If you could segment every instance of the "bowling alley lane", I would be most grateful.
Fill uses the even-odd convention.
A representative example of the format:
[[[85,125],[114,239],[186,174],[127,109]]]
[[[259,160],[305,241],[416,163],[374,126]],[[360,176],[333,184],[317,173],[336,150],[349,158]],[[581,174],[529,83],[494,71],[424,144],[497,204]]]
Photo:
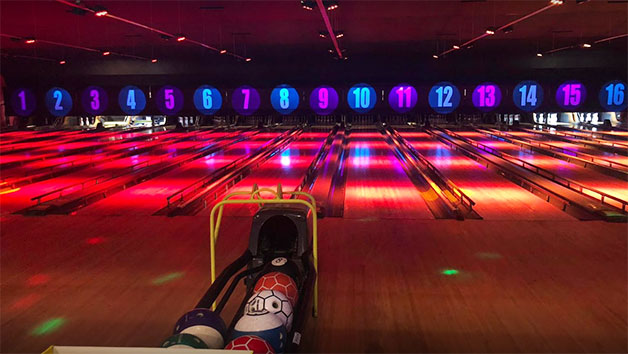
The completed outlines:
[[[344,212],[344,218],[401,218],[434,219],[421,194],[407,176],[401,164],[380,133],[373,131],[363,132],[357,131],[351,133],[349,137],[349,156],[345,163],[346,182]]]
[[[609,152],[602,151],[592,147],[587,147],[573,143],[567,142],[563,140],[553,139],[550,136],[537,134],[525,131],[513,131],[508,133],[524,139],[534,140],[549,144],[553,146],[567,150],[565,153],[569,154],[569,151],[579,152],[584,153],[617,163],[625,166],[619,166],[615,165],[616,168],[622,170],[627,170],[628,164],[628,156],[624,156]]]
[[[549,171],[562,177],[571,179],[584,185],[593,188],[621,199],[628,202],[628,189],[625,181],[618,178],[610,177],[586,168],[558,159],[535,152],[523,151],[519,146],[500,140],[490,138],[483,134],[478,132],[459,132],[459,135],[469,138],[517,158]]]
[[[134,169],[142,167],[144,163],[156,163],[166,158],[168,155],[199,144],[199,141],[189,140],[182,140],[182,141],[164,146],[159,146],[149,151],[140,154],[122,158],[96,165],[92,167],[18,188],[15,190],[6,191],[0,195],[0,208],[3,214],[14,212],[35,204],[32,198],[62,189],[64,195],[81,190],[83,182],[88,186],[99,176],[106,180],[122,172],[131,173]],[[207,139],[207,143],[223,135],[225,133],[209,133],[203,136]],[[56,193],[48,196],[47,199],[51,199],[56,197],[60,194]]]
[[[501,176],[494,171],[454,150],[423,132],[401,132],[402,136],[421,154],[425,157],[446,177],[450,179],[468,196],[477,204],[473,208],[486,220],[573,220],[573,218],[549,203]]]
[[[292,142],[284,149],[257,168],[248,176],[229,190],[228,193],[239,191],[252,191],[253,184],[257,184],[259,188],[267,188],[276,189],[278,183],[281,183],[284,191],[294,191],[305,177],[305,173],[328,135],[330,131],[313,131],[302,133],[296,140]],[[250,216],[257,210],[257,206],[232,206],[225,210],[225,215],[236,216]],[[198,214],[205,216],[210,214],[211,208],[205,208]]]
[[[151,215],[167,205],[167,197],[195,182],[200,179],[209,175],[218,169],[238,159],[249,155],[265,143],[277,137],[280,133],[260,133],[249,139],[230,145],[226,148],[209,155],[196,159],[164,174],[117,193],[77,212],[78,215]],[[230,141],[236,139],[231,137]]]

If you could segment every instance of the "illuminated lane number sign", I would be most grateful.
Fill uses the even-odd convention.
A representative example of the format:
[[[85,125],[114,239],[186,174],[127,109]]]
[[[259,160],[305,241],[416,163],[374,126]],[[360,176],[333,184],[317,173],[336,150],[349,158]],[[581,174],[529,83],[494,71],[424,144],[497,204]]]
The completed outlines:
[[[310,108],[316,113],[320,115],[328,115],[334,112],[338,105],[339,101],[339,97],[337,91],[333,88],[329,86],[319,86],[312,91],[310,95]]]
[[[28,89],[24,88],[20,88],[14,92],[11,97],[11,105],[15,113],[19,116],[25,117],[31,115],[34,111],[36,107],[36,99],[32,91]]]
[[[605,84],[600,91],[599,96],[599,100],[602,107],[607,111],[613,112],[622,111],[626,109],[628,105],[626,98],[626,83],[621,81],[612,81]]]
[[[202,114],[209,115],[213,114],[219,110],[222,106],[223,99],[221,93],[217,89],[212,86],[208,85],[203,85],[196,89],[193,98],[194,104],[197,110]]]
[[[49,112],[54,116],[58,117],[67,115],[72,108],[73,103],[70,94],[65,89],[57,87],[53,87],[46,93],[45,102]]]
[[[543,93],[543,89],[537,82],[533,81],[523,81],[516,85],[513,91],[513,103],[520,109],[527,112],[531,112],[535,110],[542,104],[544,95]]]
[[[272,90],[270,98],[271,100],[271,104],[276,111],[283,115],[292,113],[298,106],[300,101],[299,95],[296,89],[288,85],[284,84],[276,87]]]
[[[556,100],[558,105],[565,109],[576,108],[580,106],[585,100],[586,96],[586,90],[583,84],[579,82],[575,81],[568,81],[560,85],[556,93]]]
[[[173,86],[167,85],[161,88],[160,88],[156,95],[156,100],[155,100],[157,108],[165,115],[175,115],[183,108],[184,100],[183,94],[181,90]]]
[[[118,98],[118,102],[120,107],[123,112],[129,115],[137,115],[145,109],[146,105],[146,96],[142,90],[135,86],[125,86],[120,92]]]
[[[389,104],[392,109],[398,113],[405,113],[409,111],[415,107],[417,103],[418,99],[417,91],[414,87],[407,84],[400,84],[394,87],[393,87],[389,94],[388,99]]]
[[[235,89],[232,95],[232,106],[239,114],[247,116],[252,114],[256,112],[260,106],[260,97],[258,91],[254,88],[250,86],[245,85]]]
[[[448,82],[440,82],[432,87],[428,95],[428,101],[431,108],[438,113],[445,114],[453,112],[458,107],[461,98],[460,93],[456,86]]]
[[[81,103],[86,113],[93,115],[99,115],[105,111],[108,105],[108,96],[105,90],[99,87],[95,86],[90,86],[85,89],[82,94],[81,99]]]
[[[472,95],[472,101],[475,107],[484,112],[488,112],[498,107],[501,102],[502,96],[500,88],[496,84],[492,83],[482,83],[475,88]]]
[[[374,88],[367,84],[362,83],[352,86],[347,95],[347,100],[349,105],[351,109],[358,113],[366,113],[370,111],[375,105],[376,101],[376,94]]]

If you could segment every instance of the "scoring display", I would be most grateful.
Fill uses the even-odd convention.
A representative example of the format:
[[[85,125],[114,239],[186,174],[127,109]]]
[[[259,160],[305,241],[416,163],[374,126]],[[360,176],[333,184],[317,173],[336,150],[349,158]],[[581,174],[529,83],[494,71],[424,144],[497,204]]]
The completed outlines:
[[[81,103],[84,110],[88,113],[94,115],[99,115],[107,109],[108,105],[108,96],[106,92],[103,88],[95,86],[88,86],[83,92],[81,96]]]
[[[250,115],[256,112],[260,105],[260,97],[258,91],[254,88],[248,85],[244,85],[234,90],[232,97],[232,103],[233,107],[236,111],[242,115]]]
[[[57,117],[64,116],[68,114],[72,108],[73,104],[72,98],[69,93],[65,89],[57,87],[53,87],[46,93],[45,100],[46,106],[49,111],[53,116]]]
[[[142,90],[135,86],[125,86],[120,92],[118,98],[119,105],[123,112],[129,115],[136,115],[140,113],[145,109],[146,105],[146,96]]]
[[[600,105],[608,111],[623,111],[628,107],[628,103],[626,99],[626,83],[621,81],[616,80],[609,82],[602,86],[599,95]]]
[[[282,84],[273,89],[270,96],[271,100],[271,104],[276,111],[284,115],[289,114],[295,110],[298,107],[300,99],[297,90],[290,86],[285,84]]]
[[[432,87],[428,95],[428,101],[431,108],[438,113],[445,114],[453,112],[459,105],[461,97],[458,88],[449,82],[440,82]]]
[[[479,85],[474,89],[472,96],[472,101],[475,107],[479,109],[480,111],[487,112],[491,111],[500,105],[502,97],[502,94],[500,89],[496,84],[487,82]]]
[[[533,112],[542,104],[544,96],[544,92],[542,86],[535,81],[527,80],[528,81],[523,81],[516,85],[513,92],[513,100],[515,105],[520,109],[527,112]]]
[[[398,113],[405,113],[413,109],[416,105],[418,100],[418,96],[417,91],[414,87],[407,84],[402,83],[392,88],[388,96],[388,100],[390,107]]]
[[[194,91],[193,101],[196,108],[201,114],[210,115],[216,113],[222,106],[223,101],[221,93],[215,88],[209,85],[202,85]]]
[[[355,85],[351,87],[347,94],[347,99],[349,107],[355,111],[355,112],[363,114],[369,112],[375,105],[377,99],[375,89],[369,85],[364,83],[360,83]]]
[[[586,99],[586,90],[583,84],[577,81],[567,81],[559,86],[556,93],[556,100],[558,105],[565,109],[571,109],[579,107]]]
[[[11,99],[11,105],[15,113],[19,116],[25,117],[32,114],[36,108],[36,100],[35,96],[31,90],[24,88],[20,88],[13,92]]]
[[[339,101],[339,97],[337,91],[332,87],[323,85],[318,87],[313,90],[310,96],[310,106],[314,112],[320,115],[327,115],[333,113],[338,106]]]

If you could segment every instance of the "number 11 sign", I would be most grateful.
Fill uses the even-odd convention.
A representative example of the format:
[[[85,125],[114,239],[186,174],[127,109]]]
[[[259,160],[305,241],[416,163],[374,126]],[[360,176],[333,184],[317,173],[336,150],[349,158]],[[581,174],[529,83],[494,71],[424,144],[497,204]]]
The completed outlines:
[[[388,99],[389,104],[393,110],[394,110],[398,113],[405,113],[411,110],[416,106],[418,97],[416,89],[414,87],[407,84],[400,84],[394,87],[393,87],[389,94]]]

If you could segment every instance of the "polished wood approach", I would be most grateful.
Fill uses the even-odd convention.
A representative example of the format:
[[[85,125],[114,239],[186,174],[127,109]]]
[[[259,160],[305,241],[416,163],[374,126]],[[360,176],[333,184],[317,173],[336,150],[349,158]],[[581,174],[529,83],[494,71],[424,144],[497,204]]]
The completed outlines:
[[[305,352],[627,352],[627,232],[625,224],[570,221],[479,221],[382,219],[322,219],[320,223],[320,317],[309,319],[303,338]],[[169,335],[178,317],[193,307],[208,285],[209,271],[208,240],[208,217],[138,217],[54,216],[40,217],[4,216],[2,220],[1,257],[1,352],[40,352],[50,345],[157,346]],[[236,257],[246,248],[250,217],[227,217],[218,246],[220,269]],[[37,327],[51,319],[58,319],[54,330],[42,334]],[[457,269],[459,274],[443,275],[442,270]],[[233,302],[225,311],[228,316],[236,308]],[[241,292],[232,299],[239,301]]]

